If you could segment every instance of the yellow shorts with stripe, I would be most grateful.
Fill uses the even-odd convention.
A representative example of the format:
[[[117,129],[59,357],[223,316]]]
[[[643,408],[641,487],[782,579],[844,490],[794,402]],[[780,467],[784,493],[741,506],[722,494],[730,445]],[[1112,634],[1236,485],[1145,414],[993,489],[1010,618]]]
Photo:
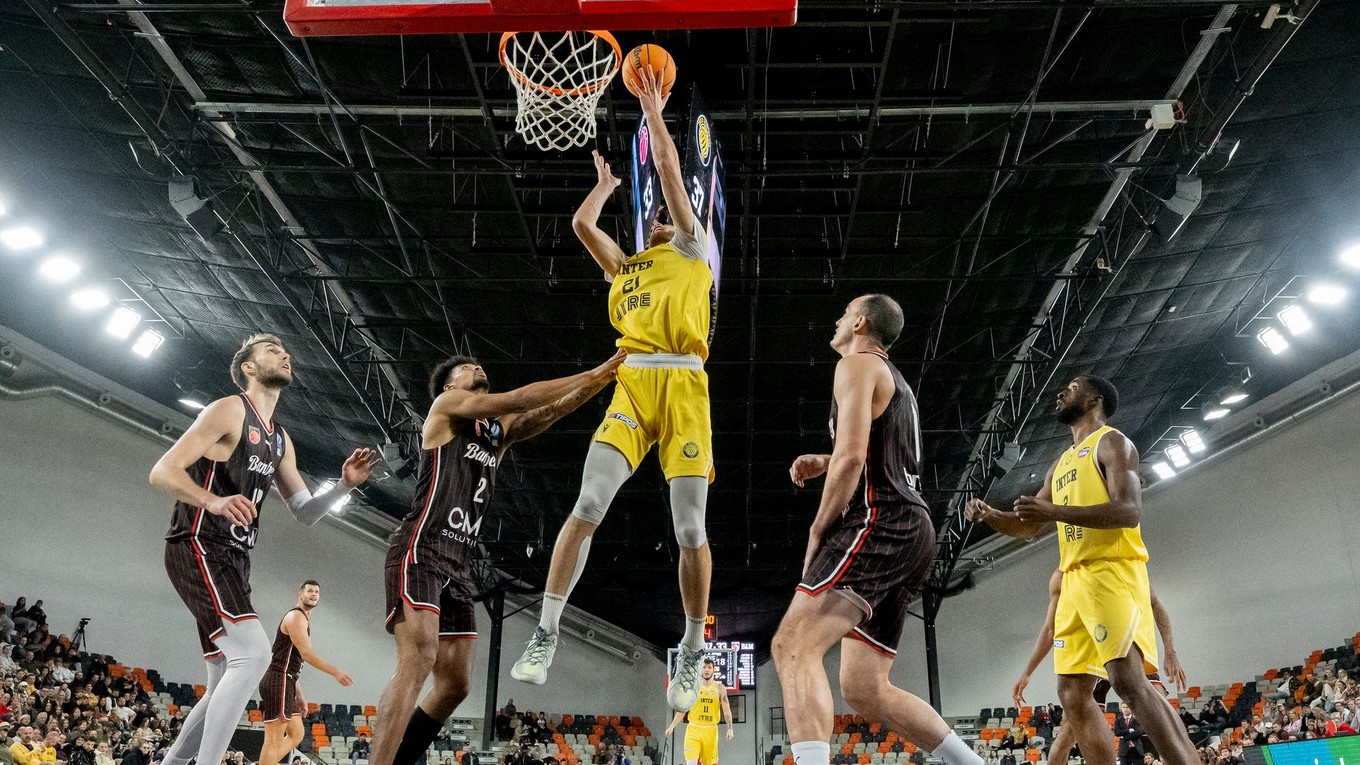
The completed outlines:
[[[666,478],[705,476],[711,482],[714,477],[708,374],[702,369],[678,367],[674,368],[631,367],[626,364],[619,367],[613,397],[602,422],[595,432],[593,440],[618,448],[635,470],[654,444],[658,447],[660,463]]]
[[[1080,565],[1064,573],[1061,592],[1055,613],[1054,662],[1056,674],[1085,674],[1107,679],[1106,663],[1130,655],[1134,645],[1141,651],[1145,673],[1155,673],[1159,662],[1146,562],[1131,560],[1099,560]]]
[[[684,742],[684,755],[686,762],[692,762],[696,760],[703,765],[713,765],[718,762],[718,725],[707,726],[692,724],[687,724]]]

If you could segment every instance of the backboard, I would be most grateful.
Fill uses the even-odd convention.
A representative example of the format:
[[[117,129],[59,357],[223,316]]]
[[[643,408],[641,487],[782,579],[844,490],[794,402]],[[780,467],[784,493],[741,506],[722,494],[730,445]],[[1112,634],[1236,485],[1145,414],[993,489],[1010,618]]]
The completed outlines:
[[[728,28],[791,26],[795,23],[797,0],[285,0],[284,21],[295,36],[336,36],[487,33],[513,31],[642,30]]]

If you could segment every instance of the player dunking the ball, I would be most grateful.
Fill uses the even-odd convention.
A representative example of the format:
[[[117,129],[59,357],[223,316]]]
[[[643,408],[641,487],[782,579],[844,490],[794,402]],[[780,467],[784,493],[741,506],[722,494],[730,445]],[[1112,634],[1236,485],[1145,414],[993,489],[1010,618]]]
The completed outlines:
[[[304,733],[302,719],[306,712],[306,704],[298,682],[303,662],[333,676],[344,688],[353,685],[352,677],[319,657],[312,648],[310,637],[311,612],[319,605],[320,585],[314,579],[301,584],[295,605],[285,614],[278,627],[272,649],[272,660],[259,685],[265,737],[258,765],[277,765],[284,756],[301,742]]]
[[[214,401],[155,465],[149,482],[176,498],[164,561],[172,585],[194,617],[207,668],[207,692],[193,708],[164,760],[165,765],[185,765],[192,758],[201,763],[219,763],[253,692],[270,664],[270,643],[250,602],[250,551],[257,539],[261,502],[275,482],[296,519],[310,526],[321,520],[335,500],[337,491],[309,493],[297,469],[295,451],[287,432],[272,419],[281,392],[292,380],[290,357],[277,335],[257,334],[248,338],[232,358],[230,374],[243,393]],[[366,481],[377,456],[375,450],[357,449],[343,464],[339,490],[346,491]]]
[[[1072,380],[1057,396],[1057,419],[1071,428],[1073,443],[1051,467],[1037,495],[1017,498],[1012,511],[1002,512],[975,498],[967,503],[967,519],[984,522],[1001,533],[1029,539],[1057,524],[1062,582],[1054,614],[1054,662],[1066,726],[1070,726],[1085,759],[1093,765],[1114,765],[1108,722],[1092,695],[1098,681],[1107,678],[1120,698],[1130,706],[1167,765],[1193,765],[1199,757],[1183,726],[1161,692],[1154,687],[1146,675],[1156,672],[1158,657],[1147,567],[1148,553],[1141,536],[1141,487],[1137,472],[1140,457],[1131,440],[1105,422],[1118,410],[1118,391],[1107,379],[1085,374]]]
[[[428,382],[432,405],[422,429],[422,449],[412,507],[390,540],[385,568],[386,626],[397,642],[397,669],[381,695],[370,760],[373,765],[412,765],[423,758],[446,720],[468,694],[476,626],[471,563],[485,514],[494,493],[496,469],[510,446],[533,437],[585,402],[611,382],[626,353],[619,350],[609,361],[589,371],[572,376],[534,383],[503,393],[491,393],[488,378],[477,360],[464,356],[449,358],[434,369]],[[420,690],[433,672],[433,687],[416,705]]]
[[[696,702],[704,644],[703,627],[708,607],[711,561],[704,521],[708,484],[714,475],[707,375],[703,368],[709,349],[711,294],[715,283],[706,259],[707,246],[685,191],[678,153],[661,115],[665,100],[650,69],[642,69],[640,97],[661,187],[672,223],[652,222],[648,249],[629,257],[597,223],[604,204],[620,182],[600,155],[595,155],[598,182],[574,216],[573,228],[611,283],[609,298],[610,320],[621,336],[616,344],[630,353],[619,373],[613,399],[586,455],[580,495],[556,540],[545,590],[540,623],[511,672],[513,679],[542,685],[559,641],[559,621],[568,597],[585,565],[592,537],[618,491],[653,445],[657,445],[662,469],[669,483],[673,526],[680,549],[679,584],[687,622],[667,700],[673,711],[688,711]]]
[[[840,643],[840,684],[843,697],[858,713],[881,724],[951,765],[980,765],[981,760],[928,703],[888,682],[909,604],[924,587],[935,558],[935,533],[928,507],[919,493],[922,450],[919,416],[915,395],[885,352],[898,337],[904,322],[901,307],[886,295],[870,294],[853,299],[839,319],[831,345],[842,357],[836,367],[830,421],[833,453],[802,455],[794,461],[789,474],[796,485],[826,474],[819,509],[810,529],[802,579],[774,639],[773,653],[784,696],[791,751],[797,765],[829,765],[834,703],[822,659],[833,644]]]
[[[716,765],[718,761],[718,735],[719,711],[726,724],[726,739],[730,741],[734,738],[733,721],[725,687],[714,679],[716,667],[712,659],[704,658],[702,666],[702,678],[696,703],[688,712],[689,719],[684,740],[684,753],[686,765]],[[664,733],[668,738],[685,718],[686,712],[677,711]]]

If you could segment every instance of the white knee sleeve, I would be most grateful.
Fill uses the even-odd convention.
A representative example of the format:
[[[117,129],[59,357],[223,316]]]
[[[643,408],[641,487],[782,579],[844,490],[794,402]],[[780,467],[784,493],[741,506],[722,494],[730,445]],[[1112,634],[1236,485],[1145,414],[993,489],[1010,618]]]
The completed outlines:
[[[705,517],[708,481],[706,477],[700,476],[677,477],[670,481],[673,526],[678,544],[683,547],[692,549],[702,547],[706,542]]]

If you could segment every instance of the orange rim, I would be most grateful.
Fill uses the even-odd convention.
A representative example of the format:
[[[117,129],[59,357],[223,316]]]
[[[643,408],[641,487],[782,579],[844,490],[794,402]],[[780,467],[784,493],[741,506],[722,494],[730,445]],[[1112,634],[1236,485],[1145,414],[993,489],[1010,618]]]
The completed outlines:
[[[556,96],[579,96],[593,93],[606,86],[621,67],[622,53],[620,46],[610,32],[602,30],[584,30],[607,42],[614,50],[614,67],[608,76],[578,88],[567,90],[535,82],[522,72],[511,62],[507,61],[506,48],[510,40],[520,32],[503,32],[499,45],[499,61],[509,72],[513,78],[521,84],[541,92]]]

